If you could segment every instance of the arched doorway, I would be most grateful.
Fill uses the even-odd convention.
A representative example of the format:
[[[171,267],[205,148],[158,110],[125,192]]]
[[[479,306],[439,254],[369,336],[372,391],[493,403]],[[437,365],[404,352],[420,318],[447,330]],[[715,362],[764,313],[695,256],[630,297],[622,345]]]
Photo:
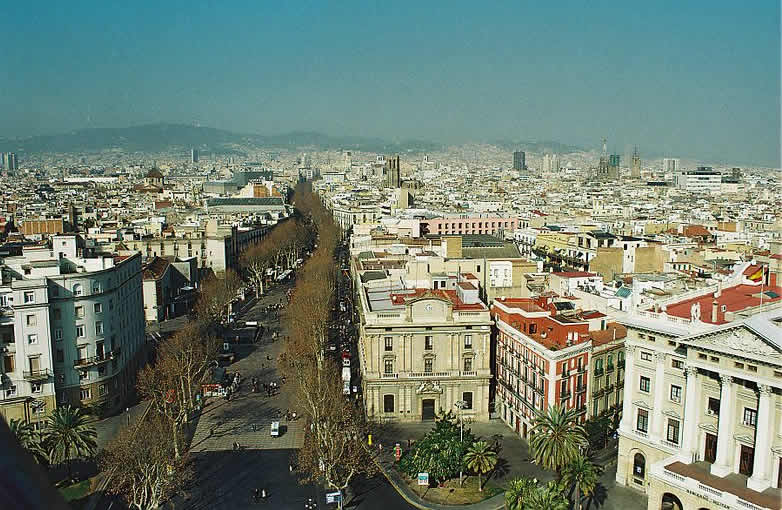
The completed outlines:
[[[633,463],[632,474],[634,482],[639,485],[643,486],[645,479],[645,467],[646,461],[645,457],[642,453],[638,452],[633,456]]]
[[[683,510],[683,506],[681,502],[678,497],[673,494],[669,493],[664,493],[661,504],[661,510]]]

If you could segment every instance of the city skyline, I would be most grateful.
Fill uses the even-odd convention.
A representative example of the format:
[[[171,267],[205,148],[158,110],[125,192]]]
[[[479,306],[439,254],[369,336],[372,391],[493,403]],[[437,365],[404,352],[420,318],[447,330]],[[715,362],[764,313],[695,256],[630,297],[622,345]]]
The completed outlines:
[[[37,40],[11,39],[0,51],[12,72],[0,87],[1,137],[59,133],[87,127],[112,127],[161,122],[198,123],[238,132],[271,134],[302,130],[390,139],[415,138],[451,144],[497,140],[555,140],[593,149],[605,135],[619,154],[637,144],[643,152],[779,167],[779,5],[768,1],[751,10],[712,2],[665,8],[607,4],[554,10],[536,5],[469,10],[464,6],[405,6],[394,11],[365,5],[245,7],[217,11],[201,5],[119,8],[90,5],[65,10],[55,6],[32,17],[21,5],[10,9],[20,31],[36,28]]]

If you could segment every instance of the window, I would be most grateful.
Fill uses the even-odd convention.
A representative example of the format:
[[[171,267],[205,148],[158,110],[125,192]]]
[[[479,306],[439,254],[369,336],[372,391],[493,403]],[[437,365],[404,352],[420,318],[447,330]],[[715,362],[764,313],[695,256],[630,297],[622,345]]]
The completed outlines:
[[[698,353],[698,359],[705,360],[707,359],[707,355],[703,353]]]
[[[38,335],[36,334],[27,334],[28,344],[33,345],[38,343]]]
[[[80,338],[85,336],[85,330],[84,325],[77,325],[76,328],[76,336]]]
[[[427,350],[432,350],[433,348],[433,337],[431,336],[425,336],[425,342],[424,349]]]
[[[681,360],[673,359],[672,362],[672,368],[677,369],[684,369],[684,362]]]
[[[104,365],[100,365],[98,368],[98,376],[100,377],[104,377],[106,374],[106,366]]]
[[[719,357],[714,356],[710,356],[710,361],[713,362],[718,363],[719,361]]]
[[[473,368],[472,365],[472,358],[465,358],[464,361],[464,371],[467,372],[471,372]]]
[[[433,360],[430,358],[428,358],[424,360],[424,372],[429,373],[433,372]]]
[[[54,320],[61,320],[61,310],[58,308],[54,308],[53,313]]]
[[[25,291],[23,295],[23,302],[26,304],[31,303],[35,303],[35,295],[33,291]]]
[[[388,394],[383,396],[383,409],[385,413],[393,413],[394,411],[394,395],[390,394]]]
[[[104,333],[103,322],[101,321],[96,321],[95,326],[96,333],[97,335],[101,335]]]
[[[650,378],[645,376],[640,376],[640,384],[639,388],[641,392],[649,393],[650,391]]]
[[[391,360],[385,360],[384,363],[384,373],[387,374],[392,374],[394,370],[393,369],[393,361]]]
[[[651,361],[652,359],[652,354],[649,352],[642,351],[640,354],[640,359],[643,361]]]
[[[87,400],[91,398],[91,392],[90,388],[84,388],[80,389],[80,399],[83,400]]]
[[[4,356],[3,364],[4,368],[5,373],[15,372],[15,357],[12,353],[8,355]]]
[[[708,397],[707,414],[710,415],[718,416],[720,411],[720,400],[716,398]]]
[[[101,384],[99,387],[99,396],[104,396],[108,394],[108,385],[106,384]]]
[[[15,397],[17,392],[16,389],[17,389],[15,385],[9,385],[6,390],[6,398]]]
[[[648,432],[648,411],[644,409],[639,409],[637,419],[637,430],[644,433]]]
[[[64,362],[64,353],[63,349],[57,349],[56,352],[56,361],[60,363]]]
[[[655,337],[651,335],[648,336],[648,341],[653,342],[655,342]]]
[[[667,435],[667,440],[672,443],[679,444],[679,438],[680,424],[678,420],[670,419],[668,420]]]
[[[529,333],[532,334],[536,333],[536,324],[530,324],[529,327]]]
[[[34,382],[32,383],[31,384],[31,392],[35,394],[36,393],[41,393],[42,391],[42,384],[38,382]]]
[[[61,328],[56,328],[54,331],[54,337],[56,341],[61,341],[63,338],[63,332]]]
[[[464,338],[464,348],[467,349],[472,349],[472,335],[465,335]]]
[[[681,396],[682,390],[681,386],[673,385],[671,385],[670,390],[670,400],[674,402],[679,403],[681,402]]]
[[[102,313],[102,304],[100,303],[95,303],[94,306],[94,312],[97,313]]]
[[[75,309],[75,314],[77,318],[83,318],[84,316],[84,307],[82,306],[76,306]]]
[[[36,316],[31,314],[26,316],[26,325],[31,327],[37,325],[37,320]]]
[[[74,284],[72,288],[72,292],[74,296],[82,296],[83,294],[83,289],[82,285],[77,283],[78,284]]]
[[[101,286],[99,282],[94,282],[93,285],[93,293],[97,293],[96,294],[101,292]]]
[[[462,399],[465,403],[464,409],[470,410],[473,409],[473,392],[463,392],[462,395]]]
[[[743,424],[749,426],[756,426],[757,410],[749,408],[744,408],[743,420]]]
[[[751,365],[747,365],[747,370],[751,372],[757,372],[757,366]]]
[[[389,336],[385,337],[384,338],[385,345],[383,350],[388,351],[392,351],[393,349],[393,338]]]

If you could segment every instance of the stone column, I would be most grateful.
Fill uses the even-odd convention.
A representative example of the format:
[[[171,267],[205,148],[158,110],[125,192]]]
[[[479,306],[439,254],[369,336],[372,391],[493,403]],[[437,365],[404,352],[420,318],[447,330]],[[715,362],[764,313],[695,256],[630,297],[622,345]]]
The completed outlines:
[[[635,370],[635,359],[634,355],[635,351],[635,346],[630,345],[626,345],[625,350],[625,389],[623,401],[622,417],[621,419],[620,428],[622,431],[629,432],[633,430],[633,394],[637,385]]]
[[[694,367],[686,367],[686,374],[685,403],[684,411],[682,445],[682,451],[688,462],[692,462],[698,449],[697,436],[697,431],[700,396],[699,378],[697,376],[697,369]]]
[[[772,440],[771,436],[774,416],[771,403],[772,392],[771,387],[767,385],[759,385],[759,393],[758,408],[756,424],[756,437],[754,449],[754,454],[753,475],[748,480],[747,487],[760,493],[771,486],[771,453],[770,448]]]
[[[667,390],[665,382],[665,353],[661,352],[654,352],[655,364],[655,374],[654,385],[652,389],[654,395],[653,404],[653,412],[651,413],[652,419],[650,435],[657,441],[665,438],[664,431],[665,415],[662,413],[664,400]]]
[[[715,476],[723,477],[733,472],[733,453],[734,443],[733,438],[735,415],[735,394],[731,376],[721,375],[720,409],[718,421],[718,437],[716,459],[711,468],[711,474]]]

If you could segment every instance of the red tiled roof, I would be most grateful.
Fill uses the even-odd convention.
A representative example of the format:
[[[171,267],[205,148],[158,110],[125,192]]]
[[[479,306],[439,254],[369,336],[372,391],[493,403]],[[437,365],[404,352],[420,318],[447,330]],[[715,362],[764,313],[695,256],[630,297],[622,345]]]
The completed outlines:
[[[168,260],[160,257],[156,257],[144,266],[142,270],[143,280],[156,280],[162,277],[170,264]]]
[[[737,312],[760,305],[760,299],[761,285],[738,285],[721,290],[721,295],[717,298],[711,293],[706,295],[685,300],[681,302],[667,305],[667,314],[673,316],[684,318],[691,318],[691,308],[694,303],[700,303],[701,313],[700,320],[705,323],[716,324],[723,324],[727,323],[722,307],[724,304],[727,312]],[[763,296],[763,303],[779,302],[782,298],[782,287],[776,285],[776,278],[772,278],[772,286],[762,286],[763,292],[774,292],[777,297],[772,297],[767,294]],[[712,307],[715,299],[718,306],[717,320],[712,322]]]
[[[426,295],[447,300],[451,302],[454,310],[487,310],[486,306],[481,302],[472,304],[464,303],[458,296],[455,290],[432,289],[422,288],[417,288],[404,293],[391,293],[391,302],[396,305],[402,305],[411,300],[426,296]]]
[[[712,235],[706,228],[701,225],[687,225],[683,230],[683,235],[687,237],[707,237]]]
[[[604,317],[607,315],[595,310],[591,310],[589,311],[585,311],[582,315],[583,318],[588,319],[594,319]]]
[[[569,272],[556,272],[550,273],[559,277],[570,278],[593,277],[598,275],[595,273],[580,271],[571,271]]]
[[[619,323],[612,322],[607,324],[605,330],[600,330],[590,331],[589,334],[594,346],[600,346],[615,340],[625,338],[627,335],[627,328]]]

